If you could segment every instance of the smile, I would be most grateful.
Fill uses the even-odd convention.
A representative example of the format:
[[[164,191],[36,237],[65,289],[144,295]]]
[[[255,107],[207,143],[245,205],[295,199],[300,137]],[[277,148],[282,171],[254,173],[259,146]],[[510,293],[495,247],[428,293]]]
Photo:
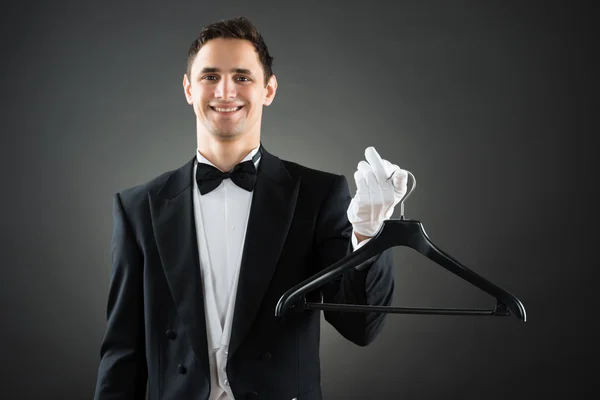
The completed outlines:
[[[244,107],[242,106],[230,108],[218,108],[210,106],[211,109],[220,113],[233,113],[238,111],[242,109]]]

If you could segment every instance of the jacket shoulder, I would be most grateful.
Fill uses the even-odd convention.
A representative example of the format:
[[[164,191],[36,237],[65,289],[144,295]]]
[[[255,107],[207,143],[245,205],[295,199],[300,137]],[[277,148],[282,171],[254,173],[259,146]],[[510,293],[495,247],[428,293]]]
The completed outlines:
[[[115,197],[119,197],[125,209],[135,209],[146,204],[149,193],[158,191],[166,182],[169,178],[176,170],[174,169],[169,171],[161,173],[161,174],[145,182],[138,185],[121,189],[115,193]]]
[[[281,159],[285,166],[292,176],[301,178],[302,182],[310,182],[317,186],[321,187],[325,186],[327,187],[331,186],[334,182],[339,181],[343,184],[348,181],[344,174],[338,174],[313,168],[291,161]]]

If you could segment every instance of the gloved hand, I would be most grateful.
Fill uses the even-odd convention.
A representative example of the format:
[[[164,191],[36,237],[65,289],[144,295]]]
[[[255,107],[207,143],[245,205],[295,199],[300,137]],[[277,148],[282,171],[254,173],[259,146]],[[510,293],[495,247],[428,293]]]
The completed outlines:
[[[381,158],[374,147],[369,147],[364,151],[367,162],[363,160],[359,162],[357,170],[354,174],[357,190],[355,195],[352,199],[347,212],[348,219],[353,224],[354,231],[364,236],[371,237],[379,230],[383,221],[390,218],[394,212],[394,208],[404,196],[407,190],[408,172],[395,165]]]

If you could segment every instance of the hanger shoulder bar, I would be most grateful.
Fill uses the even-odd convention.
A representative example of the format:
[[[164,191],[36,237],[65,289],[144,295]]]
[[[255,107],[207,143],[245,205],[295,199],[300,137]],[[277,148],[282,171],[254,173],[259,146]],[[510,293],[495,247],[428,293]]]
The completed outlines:
[[[374,242],[368,243],[363,247],[359,249],[305,280],[286,291],[280,298],[276,306],[275,312],[275,316],[280,317],[289,309],[295,306],[297,302],[302,302],[305,294],[317,289],[341,275],[346,271],[352,268],[360,269],[360,266],[364,264],[377,255],[393,245],[384,245],[383,241]]]
[[[373,312],[399,314],[412,314],[457,315],[473,315],[506,316],[510,315],[507,308],[501,306],[497,307],[493,310],[475,309],[447,308],[423,308],[401,307],[381,306],[361,305],[343,304],[319,303],[305,302],[301,308],[308,309],[328,311],[359,312],[368,313]]]

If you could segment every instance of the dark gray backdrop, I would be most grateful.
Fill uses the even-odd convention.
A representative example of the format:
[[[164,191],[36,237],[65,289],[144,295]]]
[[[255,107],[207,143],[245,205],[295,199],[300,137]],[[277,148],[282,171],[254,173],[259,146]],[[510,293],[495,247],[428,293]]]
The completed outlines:
[[[374,145],[383,157],[416,174],[418,187],[406,204],[406,216],[421,220],[433,241],[461,262],[520,298],[529,314],[527,323],[512,317],[390,315],[379,338],[368,348],[357,348],[324,324],[322,339],[322,379],[325,399],[530,399],[557,394],[564,398],[592,398],[597,370],[597,331],[590,324],[596,310],[593,251],[597,248],[594,157],[591,91],[598,86],[592,39],[592,2],[421,1],[407,2],[242,2],[120,2],[62,1],[4,5],[2,21],[2,254],[0,398],[7,399],[90,399],[93,393],[104,326],[109,273],[112,193],[146,181],[189,160],[195,150],[195,119],[183,96],[182,79],[187,49],[203,25],[242,14],[256,23],[272,52],[279,88],[274,104],[264,110],[262,142],[274,154],[312,167],[346,175],[355,191],[352,175],[367,146]],[[492,307],[495,300],[408,248],[395,248],[396,306]]]

